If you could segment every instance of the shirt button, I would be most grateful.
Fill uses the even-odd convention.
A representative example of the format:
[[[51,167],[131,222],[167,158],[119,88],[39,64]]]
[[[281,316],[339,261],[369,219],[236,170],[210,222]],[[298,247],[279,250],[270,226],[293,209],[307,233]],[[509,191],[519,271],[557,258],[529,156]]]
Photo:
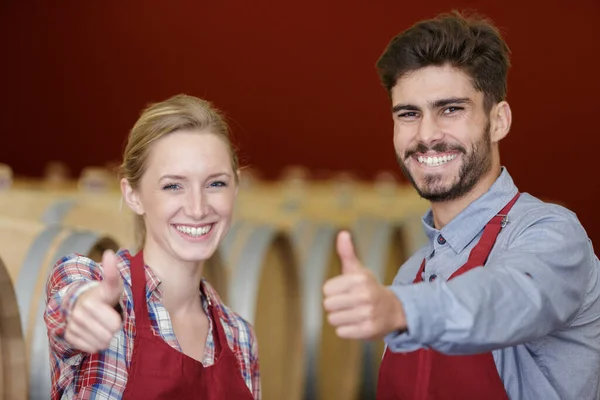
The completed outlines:
[[[429,282],[431,282],[436,281],[434,280],[438,277],[434,274],[432,274],[429,278]]]
[[[439,235],[437,239],[438,243],[442,245],[446,243],[446,242],[445,238],[441,235]]]

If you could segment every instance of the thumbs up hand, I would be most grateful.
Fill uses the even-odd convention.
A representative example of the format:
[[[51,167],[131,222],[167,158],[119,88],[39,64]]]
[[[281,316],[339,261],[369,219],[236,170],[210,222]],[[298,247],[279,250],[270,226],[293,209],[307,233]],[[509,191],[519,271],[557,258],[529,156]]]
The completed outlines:
[[[102,262],[103,270],[103,280],[96,286],[83,293],[76,302],[68,319],[65,332],[65,340],[75,348],[88,353],[94,353],[107,349],[113,337],[121,328],[122,321],[120,315],[114,308],[118,303],[123,293],[124,284],[117,267],[117,258],[112,251],[108,250],[103,253]]]
[[[344,275],[357,274],[368,271],[362,265],[360,261],[357,257],[354,250],[354,246],[352,242],[350,234],[346,231],[343,231],[338,234],[337,241],[337,249],[338,255],[342,264],[342,272]]]
[[[338,234],[337,241],[337,250],[342,266],[342,274],[327,281],[323,288],[324,298],[323,305],[328,314],[328,322],[335,327],[337,335],[342,338],[375,340],[380,339],[392,331],[406,329],[406,324],[404,312],[401,302],[393,292],[379,283],[371,271],[364,267],[356,256],[350,235],[347,231],[343,231]]]

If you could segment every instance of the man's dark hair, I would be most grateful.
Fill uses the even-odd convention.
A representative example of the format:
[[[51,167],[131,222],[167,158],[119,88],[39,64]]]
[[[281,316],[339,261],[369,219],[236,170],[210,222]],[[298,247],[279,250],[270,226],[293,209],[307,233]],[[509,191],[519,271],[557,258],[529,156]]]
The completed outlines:
[[[507,88],[507,76],[510,65],[509,48],[498,30],[490,20],[475,14],[468,17],[454,10],[452,13],[441,14],[435,18],[418,22],[392,39],[376,64],[381,82],[389,94],[399,79],[408,73],[429,66],[442,66],[447,64],[460,69],[471,77],[475,89],[484,93],[484,106],[487,112],[496,103],[505,99]]]

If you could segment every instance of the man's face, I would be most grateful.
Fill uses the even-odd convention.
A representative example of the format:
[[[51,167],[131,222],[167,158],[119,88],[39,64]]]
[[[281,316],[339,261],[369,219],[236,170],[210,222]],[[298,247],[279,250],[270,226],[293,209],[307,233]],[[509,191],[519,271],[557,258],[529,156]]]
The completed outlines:
[[[490,120],[484,109],[484,94],[475,90],[468,76],[460,70],[449,66],[429,66],[410,73],[400,78],[391,91],[394,125],[394,145],[399,163],[404,173],[422,197],[433,202],[449,201],[461,197],[470,191],[492,167],[492,144],[490,134]]]

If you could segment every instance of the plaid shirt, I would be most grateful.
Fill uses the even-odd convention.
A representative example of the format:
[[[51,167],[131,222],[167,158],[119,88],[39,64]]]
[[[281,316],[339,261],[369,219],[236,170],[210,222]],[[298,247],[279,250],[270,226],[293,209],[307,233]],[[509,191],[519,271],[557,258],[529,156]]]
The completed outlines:
[[[67,317],[75,301],[82,292],[96,284],[102,279],[101,265],[79,254],[71,254],[58,261],[52,270],[47,282],[47,307],[44,315],[49,337],[52,388],[51,399],[120,399],[125,389],[133,349],[135,328],[131,316],[133,312],[133,295],[131,286],[130,263],[132,256],[127,250],[120,250],[117,254],[120,273],[125,282],[123,295],[120,302],[124,320],[123,327],[112,340],[108,349],[100,353],[96,362],[90,364],[88,354],[72,348],[64,339]],[[229,308],[223,304],[216,292],[207,282],[202,280],[202,302],[205,313],[209,304],[214,305],[227,338],[229,346],[237,357],[242,377],[256,400],[260,399],[260,379],[257,346],[252,326]],[[161,301],[160,281],[150,268],[146,267],[146,278],[149,315],[155,332],[159,332],[162,338],[175,349],[181,351],[172,327],[167,311]],[[213,321],[209,317],[209,332],[206,343],[203,365],[208,366],[214,363]]]

